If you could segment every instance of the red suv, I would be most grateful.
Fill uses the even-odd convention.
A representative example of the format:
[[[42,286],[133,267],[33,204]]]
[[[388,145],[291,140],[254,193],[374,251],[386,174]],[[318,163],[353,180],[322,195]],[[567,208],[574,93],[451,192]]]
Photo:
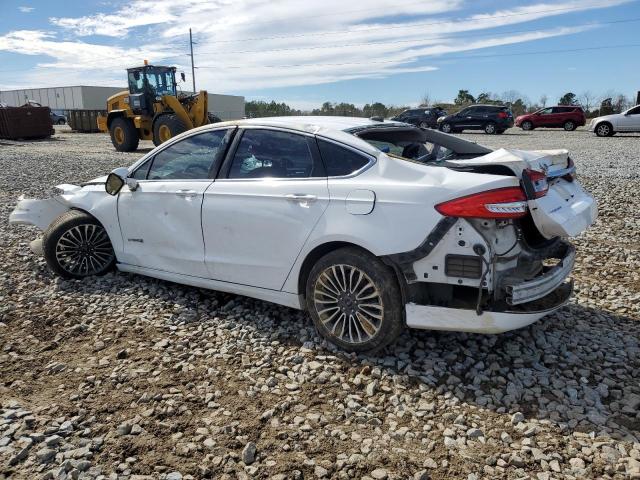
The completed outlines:
[[[573,131],[579,126],[584,126],[586,123],[586,117],[584,112],[580,106],[555,106],[545,108],[530,114],[518,116],[515,121],[515,125],[525,130],[532,130],[539,127],[556,128],[563,128],[567,131]]]

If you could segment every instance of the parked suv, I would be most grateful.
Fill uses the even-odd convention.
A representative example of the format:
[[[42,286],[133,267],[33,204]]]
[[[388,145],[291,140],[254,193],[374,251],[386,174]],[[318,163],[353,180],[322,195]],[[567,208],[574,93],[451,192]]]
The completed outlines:
[[[437,106],[432,108],[423,108],[406,110],[391,119],[392,120],[412,124],[424,128],[437,128],[437,121],[439,117],[447,115],[447,112]]]
[[[59,115],[53,112],[50,112],[50,116],[53,124],[58,125],[62,125],[66,124],[66,117],[62,115]]]
[[[514,123],[512,112],[508,107],[495,105],[472,105],[456,113],[438,118],[439,129],[445,133],[460,132],[464,130],[482,130],[488,134],[501,134],[507,129],[513,127]]]
[[[603,116],[592,119],[589,125],[589,130],[595,132],[597,136],[604,137],[614,135],[619,132],[640,132],[640,105],[638,105],[622,113]]]
[[[567,131],[573,131],[579,126],[584,126],[586,123],[586,117],[582,108],[578,106],[555,106],[545,108],[529,114],[522,115],[517,117],[515,122],[516,126],[526,130],[532,130],[539,127],[556,128],[563,128]]]

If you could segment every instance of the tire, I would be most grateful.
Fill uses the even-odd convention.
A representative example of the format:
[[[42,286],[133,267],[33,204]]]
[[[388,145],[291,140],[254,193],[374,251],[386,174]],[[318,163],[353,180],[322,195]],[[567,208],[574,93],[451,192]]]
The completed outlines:
[[[66,123],[64,119],[60,119],[57,121],[57,125],[65,125]]]
[[[318,332],[321,336],[342,349],[352,352],[374,352],[383,348],[395,340],[404,328],[402,297],[394,271],[373,255],[354,247],[346,247],[331,252],[319,259],[313,267],[306,282],[306,298],[307,308]],[[332,299],[336,299],[335,307],[331,307]],[[360,293],[354,295],[351,290]]]
[[[209,113],[207,114],[209,123],[210,124],[222,122],[222,119],[215,115],[216,114]]]
[[[428,123],[423,121],[424,122],[420,122],[419,127],[423,129],[427,129],[429,128],[429,124]]]
[[[486,135],[487,134],[492,135],[496,133],[497,129],[496,128],[496,124],[492,122],[488,122],[490,123],[485,124],[483,129]]]
[[[165,114],[158,117],[154,123],[153,130],[153,143],[157,146],[174,137],[188,130],[187,126],[174,114]]]
[[[440,126],[440,130],[445,133],[451,133],[454,131],[450,123],[442,123]]]
[[[567,131],[574,131],[577,127],[575,123],[575,122],[568,120],[570,121],[566,121],[563,125],[564,130]]]
[[[138,132],[133,123],[130,119],[119,117],[112,121],[109,129],[111,140],[117,151],[124,152],[129,152],[134,151],[138,148],[139,142],[139,137]]]
[[[87,213],[76,210],[71,210],[61,215],[48,227],[43,236],[43,252],[47,264],[52,271],[63,278],[72,279],[79,279],[97,275],[103,275],[112,269],[116,261],[115,254],[107,232],[97,219]]]
[[[522,130],[526,131],[530,131],[534,129],[533,123],[530,121],[523,121],[521,125]]]
[[[596,126],[594,130],[597,136],[602,137],[607,137],[615,135],[613,134],[615,133],[611,124],[607,122],[603,122],[596,125]]]

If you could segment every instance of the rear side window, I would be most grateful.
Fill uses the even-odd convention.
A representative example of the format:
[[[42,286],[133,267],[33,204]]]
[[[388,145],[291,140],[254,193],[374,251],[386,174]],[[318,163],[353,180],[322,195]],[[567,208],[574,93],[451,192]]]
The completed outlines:
[[[349,175],[361,169],[369,163],[369,159],[363,155],[341,146],[334,143],[318,139],[318,145],[326,171],[328,176],[332,177]]]
[[[228,177],[233,179],[268,178],[305,178],[323,176],[321,165],[315,165],[306,136],[280,131],[253,129],[248,129],[244,133],[236,151],[232,162]]]

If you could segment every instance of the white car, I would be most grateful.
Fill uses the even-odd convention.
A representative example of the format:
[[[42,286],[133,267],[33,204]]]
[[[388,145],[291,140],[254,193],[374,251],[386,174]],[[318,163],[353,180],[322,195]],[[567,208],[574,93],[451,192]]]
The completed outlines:
[[[283,117],[219,123],[188,131],[154,149],[129,168],[118,168],[109,175],[81,185],[58,185],[59,195],[45,200],[21,199],[10,217],[10,224],[32,224],[45,231],[41,240],[32,241],[32,250],[43,253],[49,267],[62,277],[77,278],[102,274],[112,268],[185,284],[248,296],[309,311],[321,336],[350,351],[374,351],[392,342],[405,326],[414,328],[493,333],[522,327],[561,307],[570,297],[572,285],[567,279],[574,265],[575,249],[565,239],[583,232],[596,218],[596,204],[575,178],[575,168],[566,150],[544,151],[492,150],[444,133],[397,122],[335,117]]]
[[[604,137],[615,135],[616,133],[629,132],[640,132],[640,105],[638,105],[622,113],[602,116],[592,119],[588,127],[590,131],[595,132],[597,136]]]

